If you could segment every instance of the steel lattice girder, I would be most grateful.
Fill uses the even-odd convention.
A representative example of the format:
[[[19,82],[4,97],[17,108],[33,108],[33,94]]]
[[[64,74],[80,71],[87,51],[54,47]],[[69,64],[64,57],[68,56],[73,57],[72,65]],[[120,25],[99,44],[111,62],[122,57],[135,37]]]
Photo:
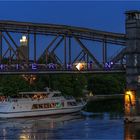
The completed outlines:
[[[8,21],[7,21],[0,21],[0,30],[3,31],[15,32],[26,33],[35,34],[33,33],[40,34],[54,35],[71,36],[71,37],[75,36],[81,39],[92,40],[98,41],[101,42],[104,40],[106,40],[106,43],[108,43],[120,45],[125,46],[126,44],[126,39],[125,34],[116,33],[101,31],[91,29],[80,27],[68,26],[64,25],[48,24],[35,23],[27,22]]]

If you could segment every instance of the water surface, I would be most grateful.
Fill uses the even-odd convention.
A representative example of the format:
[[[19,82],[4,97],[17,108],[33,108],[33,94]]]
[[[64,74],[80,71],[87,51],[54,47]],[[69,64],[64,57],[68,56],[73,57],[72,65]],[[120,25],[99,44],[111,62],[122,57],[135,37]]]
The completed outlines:
[[[7,119],[1,119],[0,122],[0,140],[11,140],[9,139],[18,140],[46,140],[65,139],[74,139],[78,140],[83,139],[116,139],[123,140],[124,138],[124,130],[126,129],[124,126],[123,117],[120,115],[104,113],[93,114],[85,112],[81,114],[77,113],[73,114],[50,116],[31,118],[14,119],[10,119],[6,120]]]

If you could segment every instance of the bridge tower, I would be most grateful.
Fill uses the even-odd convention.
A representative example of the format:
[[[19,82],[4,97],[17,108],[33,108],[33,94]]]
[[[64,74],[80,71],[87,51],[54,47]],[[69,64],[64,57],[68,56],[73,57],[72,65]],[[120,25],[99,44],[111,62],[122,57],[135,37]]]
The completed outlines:
[[[133,103],[132,107],[129,106],[131,111],[129,115],[134,119],[135,116],[139,117],[140,120],[140,11],[127,11],[126,14],[126,22],[125,20],[126,28],[126,41],[127,45],[126,58],[126,73],[127,89],[134,90],[135,92],[135,103]],[[126,108],[125,111],[127,110]],[[131,103],[132,105],[132,102]]]
[[[126,12],[126,34],[127,42],[126,40],[127,45],[126,60],[126,64],[127,84],[127,88],[129,88],[135,90],[139,90],[139,86],[138,81],[139,83],[140,67],[140,11],[130,11]]]

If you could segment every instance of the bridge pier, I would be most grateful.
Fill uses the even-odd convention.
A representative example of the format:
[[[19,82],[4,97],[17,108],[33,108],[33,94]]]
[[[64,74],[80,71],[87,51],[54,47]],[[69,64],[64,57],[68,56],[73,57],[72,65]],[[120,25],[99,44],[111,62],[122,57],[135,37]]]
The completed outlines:
[[[130,11],[126,12],[126,41],[127,45],[126,56],[126,74],[127,88],[128,90],[132,90],[133,92],[128,91],[125,96],[130,96],[128,98],[130,99],[128,103],[127,98],[128,97],[125,97],[125,115],[126,120],[131,121],[139,121],[140,123],[140,82],[140,60],[140,11]]]

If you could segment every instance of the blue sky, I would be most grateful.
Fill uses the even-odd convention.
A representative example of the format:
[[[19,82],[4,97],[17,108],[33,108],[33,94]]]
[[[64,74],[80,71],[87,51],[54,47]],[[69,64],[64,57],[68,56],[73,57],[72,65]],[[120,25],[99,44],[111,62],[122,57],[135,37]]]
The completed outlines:
[[[45,1],[40,2],[38,1],[29,1],[31,2],[24,1],[20,2],[16,1],[6,2],[0,2],[0,20],[10,20],[25,21],[43,23],[65,24],[66,25],[79,26],[83,27],[96,29],[108,31],[112,32],[116,32],[125,33],[125,16],[124,14],[126,10],[139,10],[140,8],[140,2],[136,1],[98,1],[76,1],[78,2],[71,1],[65,2],[67,1],[51,1],[53,2]],[[98,55],[100,55],[99,52]]]
[[[38,22],[51,23],[66,24],[70,25],[87,27],[99,29],[104,30],[120,32],[124,32],[124,21],[125,17],[124,14],[126,10],[140,9],[140,2],[134,1],[124,1],[126,2],[118,1],[98,1],[100,2],[94,1],[76,1],[78,2],[70,1],[69,2],[63,1],[56,1],[51,2],[43,1],[42,2],[36,1],[24,2],[13,1],[9,2],[0,2],[0,19],[11,20],[25,21]]]

